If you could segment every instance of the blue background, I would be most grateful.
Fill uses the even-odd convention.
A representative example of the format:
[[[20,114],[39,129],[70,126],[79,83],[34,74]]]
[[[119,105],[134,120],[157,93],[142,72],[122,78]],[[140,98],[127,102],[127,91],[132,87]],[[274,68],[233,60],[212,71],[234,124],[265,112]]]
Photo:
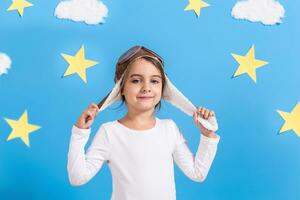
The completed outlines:
[[[31,1],[35,6],[25,9],[23,18],[19,17],[17,11],[6,12],[12,1],[1,1],[0,12],[0,51],[9,55],[12,60],[12,66],[7,75],[0,76],[0,199],[58,199],[110,199],[112,187],[111,175],[107,165],[86,185],[79,187],[71,187],[67,175],[67,154],[72,125],[90,102],[98,102],[112,89],[116,59],[128,48],[137,44],[145,45],[160,54],[165,60],[165,69],[171,80],[194,104],[212,109],[216,112],[220,128],[217,132],[221,137],[216,157],[205,182],[197,183],[190,180],[176,167],[175,171],[178,200],[197,199],[300,199],[300,161],[299,138],[292,131],[278,135],[279,131],[284,122],[276,110],[291,111],[300,98],[299,88],[300,84],[299,36],[300,30],[299,1],[280,1],[287,13],[281,25],[270,26],[233,19],[230,14],[236,0],[217,1],[206,0],[212,6],[202,9],[199,19],[193,11],[185,12],[188,1],[155,0],[151,1],[103,1],[109,10],[108,17],[105,24],[94,26],[63,20],[59,20],[54,17],[54,9],[60,1]],[[161,118],[172,118],[177,124],[188,141],[189,148],[195,153],[199,142],[200,134],[191,118],[164,101],[157,116]],[[81,45],[85,46],[86,58],[98,61],[98,65],[87,70],[87,85],[76,75],[61,78],[68,66],[67,62],[61,57],[61,53],[73,55],[78,51]],[[256,49],[256,58],[270,62],[266,66],[257,70],[257,85],[247,75],[231,78],[238,66],[231,53],[245,55],[253,43]],[[30,149],[19,139],[5,141],[12,130],[3,118],[18,119],[26,108],[28,112],[29,122],[43,127],[39,130],[30,134]],[[101,123],[121,118],[125,113],[127,108],[115,109],[119,104],[100,113],[93,126],[92,138]]]

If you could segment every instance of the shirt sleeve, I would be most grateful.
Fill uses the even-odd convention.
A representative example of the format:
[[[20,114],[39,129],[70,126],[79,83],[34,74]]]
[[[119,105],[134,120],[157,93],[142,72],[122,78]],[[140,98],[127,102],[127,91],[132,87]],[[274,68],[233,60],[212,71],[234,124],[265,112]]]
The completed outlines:
[[[192,180],[198,182],[203,182],[206,178],[215,156],[217,150],[217,146],[220,139],[220,135],[217,135],[217,138],[211,138],[204,136],[202,133],[200,137],[200,142],[195,157],[187,145],[187,143],[179,129],[176,124],[172,121],[173,130],[175,134],[176,139],[175,140],[175,146],[173,152],[173,157],[178,167],[182,170],[184,174]]]
[[[90,135],[91,129],[80,129],[73,125],[72,130],[71,137],[69,146],[67,167],[69,179],[71,184],[75,186],[83,185],[89,181],[93,177],[94,177],[101,168],[104,162],[109,160],[109,139],[104,127],[102,126],[100,127],[93,140],[87,151],[85,153],[85,146],[88,140]]]

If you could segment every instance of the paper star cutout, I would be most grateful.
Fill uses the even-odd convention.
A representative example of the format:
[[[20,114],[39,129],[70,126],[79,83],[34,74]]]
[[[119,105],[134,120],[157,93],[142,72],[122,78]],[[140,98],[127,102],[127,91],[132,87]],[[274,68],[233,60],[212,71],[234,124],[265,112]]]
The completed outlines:
[[[86,69],[98,64],[97,62],[90,60],[85,59],[84,50],[84,46],[82,45],[80,49],[76,54],[75,56],[71,56],[66,54],[61,54],[65,60],[69,63],[68,69],[66,71],[63,76],[71,75],[72,74],[77,73],[80,77],[85,83],[87,82],[86,77]]]
[[[256,83],[256,69],[268,64],[269,63],[261,60],[256,60],[255,57],[255,50],[254,45],[253,45],[245,56],[241,56],[236,54],[231,54],[238,63],[240,64],[233,77],[239,76],[240,75],[246,73],[250,76],[255,83]]]
[[[285,122],[281,129],[279,133],[286,132],[284,131],[293,130],[300,138],[300,103],[297,103],[297,104],[290,113],[278,110],[279,111],[277,111],[280,115],[285,121]]]
[[[18,10],[18,12],[21,17],[23,16],[24,8],[33,6],[33,4],[30,4],[32,3],[25,1],[27,0],[12,0],[12,4],[10,6],[7,10],[7,11]]]
[[[7,141],[17,138],[21,138],[24,143],[29,147],[29,134],[32,132],[37,130],[41,128],[40,126],[33,125],[28,123],[27,113],[26,109],[25,111],[19,119],[18,121],[5,118],[4,118],[8,124],[9,124],[12,129],[12,130],[8,138],[7,137]]]
[[[200,12],[201,8],[207,7],[210,5],[208,4],[207,3],[202,1],[203,0],[189,0],[189,6],[188,4],[184,10],[186,11],[193,10],[194,10],[194,11],[196,14],[198,18],[200,16]]]

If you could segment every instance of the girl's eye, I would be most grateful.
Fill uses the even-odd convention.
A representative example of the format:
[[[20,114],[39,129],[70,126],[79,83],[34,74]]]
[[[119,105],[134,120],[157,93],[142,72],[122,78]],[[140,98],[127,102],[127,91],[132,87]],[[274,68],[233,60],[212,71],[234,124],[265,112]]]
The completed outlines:
[[[136,79],[131,81],[132,83],[136,83],[140,81]]]
[[[137,79],[136,79],[135,79],[130,82],[135,83],[137,83],[141,81]],[[159,81],[155,80],[151,80],[151,82],[155,84],[159,84]]]
[[[160,82],[156,80],[152,80],[153,83],[158,84]]]

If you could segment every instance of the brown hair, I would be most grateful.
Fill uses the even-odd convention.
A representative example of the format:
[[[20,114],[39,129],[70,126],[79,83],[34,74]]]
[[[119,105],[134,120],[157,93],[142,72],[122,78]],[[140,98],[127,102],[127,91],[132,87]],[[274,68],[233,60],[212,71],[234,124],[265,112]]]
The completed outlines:
[[[130,70],[129,70],[132,63],[139,59],[144,59],[150,62],[159,70],[162,77],[162,89],[161,94],[163,94],[165,83],[166,82],[163,62],[160,62],[160,59],[155,59],[157,55],[152,54],[151,51],[146,51],[146,50],[142,48],[136,53],[127,61],[121,64],[117,63],[116,66],[114,81],[116,83],[122,77],[123,73],[125,73],[123,78],[121,82],[121,88],[120,92],[122,93],[124,88],[125,82],[129,73]],[[98,104],[98,108],[100,109],[109,95],[111,93],[109,92]],[[161,101],[159,101],[159,103],[155,105],[155,110],[158,106],[160,110],[161,105]],[[123,95],[121,96],[122,106],[125,101],[125,99]]]

